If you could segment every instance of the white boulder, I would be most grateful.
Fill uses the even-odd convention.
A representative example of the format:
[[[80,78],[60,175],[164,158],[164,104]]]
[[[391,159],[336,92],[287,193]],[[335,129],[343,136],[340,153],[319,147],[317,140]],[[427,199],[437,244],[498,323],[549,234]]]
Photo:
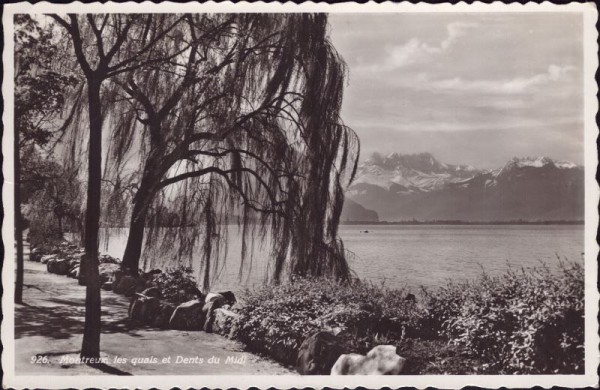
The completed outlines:
[[[331,375],[396,375],[401,373],[407,360],[396,353],[396,347],[392,345],[382,345],[374,348],[368,352],[366,356],[354,353],[341,355],[331,369]]]

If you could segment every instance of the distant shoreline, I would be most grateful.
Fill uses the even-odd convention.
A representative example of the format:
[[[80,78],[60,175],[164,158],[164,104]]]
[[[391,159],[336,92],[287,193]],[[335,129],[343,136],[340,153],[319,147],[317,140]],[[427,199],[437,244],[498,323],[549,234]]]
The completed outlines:
[[[471,221],[449,220],[439,220],[427,221],[411,220],[409,221],[340,221],[338,225],[404,225],[408,226],[421,225],[579,225],[583,226],[585,224],[583,220],[549,221]],[[102,229],[126,229],[130,226],[102,226]],[[238,225],[234,222],[227,222],[222,225]],[[174,228],[177,226],[171,226],[165,225],[159,227],[166,228]],[[193,225],[189,225],[188,227],[193,227]],[[67,231],[64,233],[73,233]]]
[[[584,225],[584,220],[564,221],[524,221],[520,220],[512,221],[471,221],[449,220],[419,221],[415,219],[410,221],[381,221],[377,222],[371,221],[341,221],[339,225]]]

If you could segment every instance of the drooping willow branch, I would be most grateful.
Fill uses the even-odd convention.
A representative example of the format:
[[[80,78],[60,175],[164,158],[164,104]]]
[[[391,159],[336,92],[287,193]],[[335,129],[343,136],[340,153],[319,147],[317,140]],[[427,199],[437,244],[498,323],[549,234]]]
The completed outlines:
[[[109,62],[107,69],[111,80],[102,94],[112,106],[107,114],[107,128],[111,129],[111,144],[104,177],[118,183],[126,167],[130,172],[133,160],[136,169],[127,179],[136,191],[129,209],[120,211],[130,217],[130,234],[123,263],[132,272],[137,271],[142,252],[141,237],[147,234],[146,255],[163,240],[179,242],[178,259],[184,253],[191,255],[195,248],[201,252],[204,287],[209,288],[209,269],[215,270],[224,259],[227,231],[221,226],[233,219],[242,227],[242,263],[249,251],[248,241],[269,235],[272,243],[273,281],[280,281],[286,268],[296,275],[332,275],[344,280],[349,276],[343,245],[337,236],[337,226],[343,202],[343,189],[352,181],[356,168],[358,141],[352,130],[344,126],[339,116],[346,72],[344,63],[328,40],[326,14],[196,14],[188,15],[135,16],[115,26],[115,39],[106,37],[107,16],[88,18],[89,29],[79,38],[91,45],[108,45],[98,56]],[[164,229],[160,222],[164,213],[177,216],[177,225]],[[131,49],[130,53],[111,53],[116,44]],[[62,21],[74,29],[76,21]]]

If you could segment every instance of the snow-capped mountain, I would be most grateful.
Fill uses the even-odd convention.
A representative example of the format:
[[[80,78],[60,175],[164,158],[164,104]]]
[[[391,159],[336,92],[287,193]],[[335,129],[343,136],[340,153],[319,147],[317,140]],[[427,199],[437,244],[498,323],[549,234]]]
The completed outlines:
[[[362,206],[377,212],[381,220],[403,220],[415,218],[423,220],[452,219],[476,221],[500,220],[534,220],[583,219],[584,183],[583,168],[570,162],[553,160],[547,157],[513,158],[502,167],[494,170],[480,170],[469,166],[445,164],[438,161],[430,154],[401,155],[396,153],[383,157],[377,155],[360,165],[356,180],[347,193],[347,197]]]
[[[519,158],[515,157],[504,165],[498,172],[496,176],[504,174],[512,174],[516,170],[524,168],[536,168],[553,167],[561,169],[573,169],[578,167],[577,165],[571,162],[565,161],[556,161],[551,159],[547,157],[533,157]]]
[[[418,191],[429,191],[443,188],[446,184],[460,181],[474,176],[478,171],[473,167],[466,165],[452,165],[439,162],[429,153],[402,155],[397,153],[393,153],[383,158],[376,154],[361,165],[358,170],[355,184],[363,183],[380,186],[396,192],[408,193]]]

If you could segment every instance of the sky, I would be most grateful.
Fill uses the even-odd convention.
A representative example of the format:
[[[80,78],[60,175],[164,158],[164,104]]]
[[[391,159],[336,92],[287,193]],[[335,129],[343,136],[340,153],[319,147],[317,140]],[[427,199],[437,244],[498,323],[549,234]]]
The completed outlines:
[[[330,14],[330,39],[349,67],[349,78],[344,95],[342,118],[346,124],[355,130],[361,140],[361,161],[374,153],[409,153],[430,152],[440,161],[456,164],[469,164],[479,168],[495,168],[503,165],[512,157],[541,156],[583,164],[583,22],[580,15],[561,13],[514,13],[494,14],[464,13],[441,13],[405,14]]]

